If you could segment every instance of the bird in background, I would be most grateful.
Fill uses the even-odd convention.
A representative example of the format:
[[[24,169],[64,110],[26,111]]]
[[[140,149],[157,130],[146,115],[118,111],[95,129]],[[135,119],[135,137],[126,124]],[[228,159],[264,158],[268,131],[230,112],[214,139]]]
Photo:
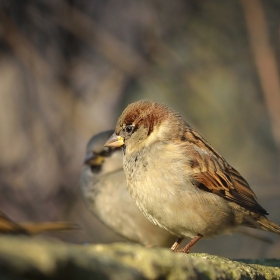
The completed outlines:
[[[187,253],[193,245],[203,237],[210,237],[233,230],[239,226],[249,227],[280,234],[280,227],[267,218],[268,213],[257,201],[256,196],[245,179],[232,167],[226,161],[207,141],[186,122],[180,114],[164,105],[147,100],[143,100],[128,105],[119,118],[114,133],[105,143],[105,147],[114,148],[123,147],[123,166],[129,192],[139,208],[151,222],[178,237],[177,241],[170,247],[173,251]],[[187,237],[192,239],[184,248],[179,248],[181,241]]]
[[[73,224],[66,222],[59,222],[61,221],[55,222],[16,222],[12,220],[4,214],[5,213],[0,212],[0,234],[11,234],[18,235],[16,234],[32,235],[39,234],[45,232],[68,230],[78,229],[77,228],[77,226]]]
[[[148,247],[160,246],[163,247],[169,247],[173,244],[174,236],[166,230],[156,226],[148,220],[138,208],[129,193],[127,189],[125,177],[122,166],[122,160],[123,154],[121,148],[113,148],[104,147],[104,143],[113,132],[113,130],[105,131],[93,136],[89,141],[86,148],[85,165],[81,176],[80,185],[83,196],[88,209],[105,225],[116,233],[130,241],[142,244]]]

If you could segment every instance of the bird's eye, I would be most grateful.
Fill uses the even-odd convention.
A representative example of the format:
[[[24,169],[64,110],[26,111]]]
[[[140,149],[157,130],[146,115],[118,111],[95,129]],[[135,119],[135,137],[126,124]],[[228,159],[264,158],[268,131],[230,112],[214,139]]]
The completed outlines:
[[[128,133],[132,133],[134,129],[135,126],[131,125],[127,125],[125,128],[125,131]]]

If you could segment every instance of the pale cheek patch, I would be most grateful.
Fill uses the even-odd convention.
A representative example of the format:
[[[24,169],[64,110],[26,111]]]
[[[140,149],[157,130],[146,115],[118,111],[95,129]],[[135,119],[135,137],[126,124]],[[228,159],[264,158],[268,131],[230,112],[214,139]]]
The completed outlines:
[[[165,121],[163,122],[162,122],[160,126],[154,127],[154,129],[152,133],[146,138],[145,143],[144,143],[147,148],[155,142],[160,140],[164,140],[166,138],[165,136],[170,128],[169,122]]]

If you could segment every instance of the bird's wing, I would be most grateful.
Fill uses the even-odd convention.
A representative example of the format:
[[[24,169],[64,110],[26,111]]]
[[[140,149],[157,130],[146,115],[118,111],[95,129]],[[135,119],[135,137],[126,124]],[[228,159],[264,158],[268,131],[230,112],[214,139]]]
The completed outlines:
[[[189,163],[191,180],[194,185],[202,190],[210,192],[220,196],[230,201],[232,201],[249,210],[255,212],[267,215],[267,211],[258,204],[255,193],[252,190],[246,180],[219,155],[208,142],[204,139],[196,132],[192,130],[186,132],[183,143]],[[193,145],[195,141],[196,145]]]

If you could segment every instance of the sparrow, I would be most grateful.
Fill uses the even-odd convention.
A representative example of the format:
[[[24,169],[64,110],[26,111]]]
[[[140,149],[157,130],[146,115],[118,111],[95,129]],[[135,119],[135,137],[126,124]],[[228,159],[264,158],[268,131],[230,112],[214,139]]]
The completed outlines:
[[[130,241],[142,244],[148,247],[170,247],[175,237],[167,231],[152,224],[140,211],[131,197],[127,189],[125,177],[122,166],[122,148],[112,148],[104,147],[104,143],[113,132],[113,130],[102,132],[92,137],[87,144],[85,160],[84,159],[85,166],[82,172],[80,183],[82,194],[89,210],[105,225],[116,233]]]
[[[268,213],[257,201],[256,196],[245,179],[197,132],[187,123],[179,113],[170,108],[152,101],[143,100],[131,104],[123,111],[117,122],[115,131],[105,144],[105,147],[123,147],[123,166],[126,178],[128,190],[140,209],[148,219],[156,225],[167,230],[178,238],[171,248],[172,251],[188,253],[191,247],[203,237],[211,237],[225,232],[229,232],[240,226],[249,227],[280,234],[280,227],[267,218]],[[181,241],[187,237],[192,239],[183,249],[179,248]]]
[[[65,222],[40,222],[42,223],[30,222],[18,223],[12,220],[7,216],[4,213],[0,212],[0,234],[15,234],[13,235],[20,234],[29,235],[40,234],[40,233],[53,231],[68,230],[77,229],[77,226],[73,224]]]

